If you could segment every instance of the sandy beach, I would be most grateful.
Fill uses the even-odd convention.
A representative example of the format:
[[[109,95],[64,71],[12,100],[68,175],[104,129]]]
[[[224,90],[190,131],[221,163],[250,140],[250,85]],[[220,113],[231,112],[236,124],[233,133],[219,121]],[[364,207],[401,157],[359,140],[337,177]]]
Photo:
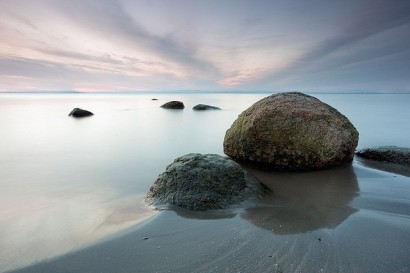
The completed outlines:
[[[320,171],[301,173],[274,173],[250,169],[264,184],[274,191],[274,195],[258,203],[247,203],[225,210],[194,212],[176,208],[165,209],[146,221],[121,234],[88,248],[12,272],[18,273],[53,272],[271,272],[410,272],[410,263],[407,252],[410,239],[410,203],[407,198],[410,193],[410,177],[369,168],[356,161],[351,165]]]

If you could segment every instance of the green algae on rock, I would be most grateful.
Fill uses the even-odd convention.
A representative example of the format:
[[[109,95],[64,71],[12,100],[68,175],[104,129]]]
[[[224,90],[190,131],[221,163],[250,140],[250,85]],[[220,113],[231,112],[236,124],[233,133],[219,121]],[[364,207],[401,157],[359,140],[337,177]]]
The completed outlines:
[[[249,199],[265,195],[269,192],[258,180],[246,172],[239,164],[228,158],[214,154],[202,154],[192,153],[176,158],[157,179],[147,194],[146,199],[148,203],[156,206],[171,205],[193,210],[200,211],[214,209],[222,209]]]
[[[224,141],[224,152],[236,161],[249,163],[257,167],[282,170],[309,170],[320,169],[347,163],[352,161],[357,144],[359,134],[356,129],[347,118],[335,109],[312,96],[297,92],[291,92],[271,95],[257,102],[238,116],[231,128],[227,130]]]

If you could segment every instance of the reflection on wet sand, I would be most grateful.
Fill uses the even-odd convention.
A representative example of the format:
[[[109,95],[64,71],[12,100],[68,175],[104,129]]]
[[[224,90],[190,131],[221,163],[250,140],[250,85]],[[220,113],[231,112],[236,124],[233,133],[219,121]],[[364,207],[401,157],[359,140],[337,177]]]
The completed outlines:
[[[173,206],[168,208],[169,209],[173,211],[178,215],[182,217],[187,219],[204,220],[210,220],[227,219],[235,217],[238,214],[228,210],[221,210],[199,211],[193,211]]]
[[[410,177],[410,167],[408,167],[392,163],[389,163],[383,162],[367,159],[356,157],[357,162],[365,166],[370,168],[384,171],[399,174],[405,176]]]
[[[356,195],[357,196],[359,190],[356,176],[351,165],[319,171],[299,173],[276,173],[251,169],[247,170],[254,175],[269,188],[273,191],[273,195],[270,199],[265,201],[266,205],[246,209],[241,213],[241,217],[261,228],[270,230],[277,234],[292,234],[303,233],[323,228],[328,228],[333,229],[339,225],[357,210],[348,205]]]
[[[91,194],[84,194],[76,193],[76,195],[63,194],[52,197],[46,196],[31,197],[24,202],[17,200],[13,203],[9,200],[1,200],[0,207],[4,207],[6,203],[16,206],[12,213],[7,214],[0,212],[0,272],[6,271],[26,266],[30,264],[86,247],[121,231],[131,227],[153,215],[152,209],[146,206],[143,201],[143,196],[132,196],[117,198],[110,196],[107,192],[94,190]]]
[[[288,173],[272,172],[253,169],[247,169],[272,191],[272,195],[268,196],[259,204],[245,204],[245,208],[233,207],[227,210],[205,211],[191,211],[176,207],[168,207],[163,209],[175,211],[180,216],[187,219],[210,220],[233,218],[239,214],[241,218],[248,221],[258,227],[269,230],[277,234],[296,234],[308,232],[323,228],[334,229],[358,210],[349,206],[350,202],[358,195],[359,189],[356,175],[351,165],[348,165],[325,170],[299,173]]]

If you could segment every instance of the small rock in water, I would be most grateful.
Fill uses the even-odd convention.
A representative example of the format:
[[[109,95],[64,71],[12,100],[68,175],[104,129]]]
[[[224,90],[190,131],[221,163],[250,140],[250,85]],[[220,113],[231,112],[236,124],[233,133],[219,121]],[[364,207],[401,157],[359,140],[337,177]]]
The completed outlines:
[[[178,101],[172,101],[168,102],[162,105],[161,107],[167,109],[184,109],[185,107],[183,103],[184,102]]]
[[[159,99],[156,98],[152,98],[151,100],[155,101]]]
[[[89,116],[94,115],[92,112],[79,108],[74,108],[69,114],[69,116],[78,117],[76,118],[81,117],[85,117]]]
[[[363,158],[390,163],[392,163],[404,166],[410,167],[410,148],[405,148],[394,146],[380,146],[382,147],[369,148],[360,150],[356,154]]]
[[[194,105],[193,110],[196,110],[201,111],[206,110],[221,110],[221,108],[214,106],[207,105],[203,104],[199,104],[195,106]]]

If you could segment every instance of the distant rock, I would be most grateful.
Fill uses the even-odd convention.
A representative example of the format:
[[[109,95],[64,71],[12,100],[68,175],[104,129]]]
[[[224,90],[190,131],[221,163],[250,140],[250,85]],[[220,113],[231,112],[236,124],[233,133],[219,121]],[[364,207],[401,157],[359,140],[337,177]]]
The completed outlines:
[[[410,148],[405,148],[394,146],[380,146],[382,147],[369,148],[360,150],[356,154],[362,158],[385,162],[392,163],[404,166],[410,167]]]
[[[184,109],[185,107],[183,103],[184,102],[176,101],[172,101],[168,102],[162,105],[161,107],[167,109]]]
[[[153,101],[157,101],[159,99],[155,98],[150,99]]]
[[[240,165],[228,158],[213,154],[196,154],[192,153],[180,157],[174,160],[158,178],[147,194],[146,199],[148,203],[158,206],[169,204],[191,210],[200,211],[214,209],[223,209],[252,197],[257,197],[266,194],[268,191],[257,179],[247,173]]]
[[[85,117],[89,116],[94,115],[92,112],[79,108],[74,108],[69,114],[69,116],[72,116],[77,118],[81,117]]]
[[[224,152],[235,160],[249,163],[257,167],[282,170],[308,170],[319,169],[334,166],[352,161],[355,149],[358,143],[358,132],[346,117],[330,106],[311,96],[297,92],[291,92],[272,95],[257,102],[245,111],[239,115],[237,119],[227,131],[224,140]]]
[[[191,109],[200,111],[207,110],[221,110],[221,108],[214,106],[207,105],[203,104],[199,104],[195,106]]]

